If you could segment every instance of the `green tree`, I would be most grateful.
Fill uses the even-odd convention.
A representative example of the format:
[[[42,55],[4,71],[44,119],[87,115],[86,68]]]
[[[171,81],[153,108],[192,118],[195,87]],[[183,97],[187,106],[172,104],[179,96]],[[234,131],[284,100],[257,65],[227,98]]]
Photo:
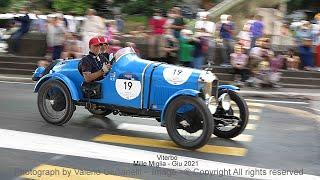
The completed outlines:
[[[90,3],[86,0],[55,0],[53,4],[53,6],[55,10],[69,13],[72,12],[76,13],[77,15],[81,15],[85,14],[85,11],[90,8],[92,7]]]
[[[115,1],[115,3],[126,3],[122,5],[122,10],[124,13],[131,14],[143,14],[149,16],[153,15],[154,9],[159,9],[165,12],[179,2],[181,2],[181,0],[139,0],[131,1],[121,0],[117,0],[119,1]]]
[[[0,7],[5,8],[7,7],[11,4],[11,0],[0,0]]]
[[[5,12],[6,11],[8,6],[11,4],[11,0],[0,0],[0,10],[1,12]]]

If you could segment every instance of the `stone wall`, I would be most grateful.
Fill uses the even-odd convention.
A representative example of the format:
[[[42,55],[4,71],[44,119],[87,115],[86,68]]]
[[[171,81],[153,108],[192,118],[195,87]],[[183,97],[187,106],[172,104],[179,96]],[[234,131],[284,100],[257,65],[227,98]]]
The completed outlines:
[[[10,39],[7,40],[8,46],[8,53],[9,53],[21,56],[30,56],[41,57],[45,56],[46,52],[46,34],[32,32],[25,34],[20,40],[18,43],[19,43],[19,47],[17,52],[15,54],[12,49],[13,43],[14,42]]]

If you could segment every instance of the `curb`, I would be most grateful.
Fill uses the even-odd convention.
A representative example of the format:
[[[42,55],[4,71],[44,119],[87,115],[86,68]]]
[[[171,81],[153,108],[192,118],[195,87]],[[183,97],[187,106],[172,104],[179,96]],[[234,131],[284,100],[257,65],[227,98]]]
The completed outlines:
[[[19,83],[19,82],[24,83],[36,83],[31,79],[31,75],[30,77],[22,77],[10,76],[6,76],[0,75],[0,81],[16,82]]]
[[[320,93],[303,93],[285,92],[280,92],[282,91],[274,92],[270,92],[252,91],[239,91],[239,95],[240,94],[244,97],[252,97],[261,98],[286,99],[306,100],[320,100]]]

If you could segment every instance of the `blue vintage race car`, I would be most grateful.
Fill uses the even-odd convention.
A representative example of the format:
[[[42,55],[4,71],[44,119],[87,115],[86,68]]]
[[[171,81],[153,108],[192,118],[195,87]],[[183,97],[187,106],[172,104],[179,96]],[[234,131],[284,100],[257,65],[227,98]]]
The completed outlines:
[[[218,79],[211,71],[199,70],[172,65],[160,62],[150,61],[139,58],[131,48],[122,48],[114,55],[112,68],[105,76],[103,80],[91,83],[84,83],[84,79],[79,70],[80,64],[80,60],[76,59],[61,61],[57,61],[46,68],[39,68],[35,71],[33,79],[38,81],[33,91],[38,93],[38,109],[44,119],[51,124],[60,125],[65,124],[72,116],[77,106],[85,106],[91,114],[106,116],[111,113],[115,114],[131,116],[152,117],[161,123],[161,126],[165,126],[169,135],[174,142],[184,148],[191,149],[199,148],[206,144],[210,138],[212,134],[224,138],[232,138],[240,134],[245,128],[248,121],[249,112],[245,101],[236,92],[239,88],[227,85],[218,86]]]

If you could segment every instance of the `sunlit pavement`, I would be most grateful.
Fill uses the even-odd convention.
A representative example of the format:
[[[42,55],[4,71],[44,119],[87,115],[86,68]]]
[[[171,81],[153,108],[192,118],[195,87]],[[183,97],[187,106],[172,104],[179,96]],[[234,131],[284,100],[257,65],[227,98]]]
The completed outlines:
[[[237,137],[230,140],[217,138],[213,136],[207,145],[196,151],[188,151],[175,146],[170,140],[165,128],[159,126],[158,122],[153,119],[124,117],[111,115],[104,118],[93,116],[82,107],[78,107],[73,117],[68,124],[59,127],[47,124],[39,114],[36,104],[36,94],[32,93],[33,86],[28,84],[18,84],[0,83],[0,120],[1,124],[0,135],[0,171],[1,179],[14,179],[18,178],[37,179],[124,179],[132,178],[141,179],[235,179],[241,177],[245,178],[270,179],[282,179],[286,177],[281,175],[275,176],[278,172],[297,173],[287,179],[319,179],[320,139],[319,119],[317,115],[319,101],[298,101],[283,99],[252,99],[248,100],[250,114],[249,123],[245,131]],[[149,165],[162,167],[149,167]],[[144,162],[147,166],[141,166]]]

